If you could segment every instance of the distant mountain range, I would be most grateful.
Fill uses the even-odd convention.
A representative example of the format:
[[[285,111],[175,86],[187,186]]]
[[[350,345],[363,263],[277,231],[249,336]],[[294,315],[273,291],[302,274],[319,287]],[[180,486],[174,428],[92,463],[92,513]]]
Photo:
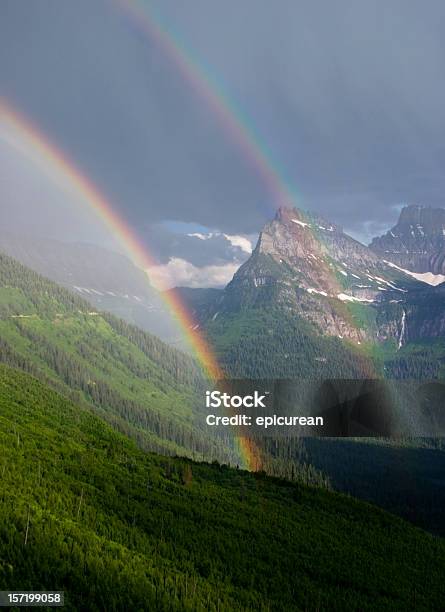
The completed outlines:
[[[147,275],[125,256],[99,246],[85,243],[72,243],[0,232],[0,251],[14,258],[23,264],[81,296],[99,309],[108,311],[145,330],[155,334],[163,340],[173,343],[178,342],[177,333],[160,294],[151,286]]]

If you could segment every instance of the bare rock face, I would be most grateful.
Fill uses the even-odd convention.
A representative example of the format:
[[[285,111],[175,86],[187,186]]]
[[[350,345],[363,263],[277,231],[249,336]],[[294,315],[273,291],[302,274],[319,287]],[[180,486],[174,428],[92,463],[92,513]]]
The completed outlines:
[[[397,224],[383,236],[373,239],[370,248],[382,258],[392,262],[402,268],[419,273],[430,272],[434,274],[445,274],[445,209],[419,206],[407,206],[402,210]]]

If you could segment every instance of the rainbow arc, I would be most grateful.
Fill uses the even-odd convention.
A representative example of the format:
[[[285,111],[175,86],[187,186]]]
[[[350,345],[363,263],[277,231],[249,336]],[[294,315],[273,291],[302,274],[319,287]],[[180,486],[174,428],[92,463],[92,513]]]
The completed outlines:
[[[52,142],[29,120],[8,105],[5,100],[0,100],[0,139],[33,163],[47,176],[65,192],[75,196],[99,218],[124,248],[134,262],[148,274],[147,270],[157,263],[146,247],[142,245],[125,220],[117,214],[108,198],[80,170],[66,154]],[[211,347],[200,331],[198,326],[179,296],[175,291],[161,293],[162,298],[181,330],[184,338],[201,365],[206,376],[213,381],[225,379],[225,375]],[[234,438],[244,465],[248,469],[259,469],[261,465],[257,449],[251,441],[243,438]]]

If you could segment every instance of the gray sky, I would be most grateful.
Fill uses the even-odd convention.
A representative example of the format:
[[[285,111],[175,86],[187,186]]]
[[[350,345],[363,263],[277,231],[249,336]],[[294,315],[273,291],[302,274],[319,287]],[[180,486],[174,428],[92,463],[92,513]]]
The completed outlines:
[[[298,206],[320,212],[364,240],[392,225],[402,202],[444,205],[445,121],[445,5],[442,1],[278,0],[241,0],[235,3],[206,0],[165,0],[144,4],[161,14],[164,25],[176,34],[243,113],[299,195]],[[162,48],[144,34],[118,5],[108,0],[34,0],[1,0],[0,5],[0,94],[29,117],[76,161],[79,167],[108,195],[118,213],[133,226],[165,268],[174,257],[176,262],[170,270],[187,267],[192,284],[210,282],[216,268],[226,265],[228,273],[247,256],[247,250],[235,246],[224,235],[253,237],[275,209],[273,199],[264,181],[204,99],[188,83]],[[85,223],[85,213],[61,203],[61,193],[20,160],[11,157],[7,147],[0,144],[0,224],[23,225],[64,238],[113,243],[96,221]]]

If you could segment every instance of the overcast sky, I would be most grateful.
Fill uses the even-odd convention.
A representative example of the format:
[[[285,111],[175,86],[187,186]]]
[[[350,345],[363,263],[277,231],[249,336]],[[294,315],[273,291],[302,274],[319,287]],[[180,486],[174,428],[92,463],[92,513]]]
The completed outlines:
[[[166,0],[142,3],[188,51],[244,117],[299,197],[295,204],[306,209],[317,210],[364,241],[392,226],[403,203],[444,205],[445,121],[445,5],[444,1],[276,0],[241,0],[237,2]],[[108,197],[116,210],[130,224],[160,262],[159,274],[171,284],[223,284],[247,256],[256,235],[277,206],[265,180],[203,96],[185,79],[164,49],[138,27],[119,2],[107,0],[0,0],[0,95],[31,119],[78,164],[81,169]],[[9,150],[0,138],[0,224],[5,227],[113,245],[113,240],[98,223],[67,198],[47,179]]]

